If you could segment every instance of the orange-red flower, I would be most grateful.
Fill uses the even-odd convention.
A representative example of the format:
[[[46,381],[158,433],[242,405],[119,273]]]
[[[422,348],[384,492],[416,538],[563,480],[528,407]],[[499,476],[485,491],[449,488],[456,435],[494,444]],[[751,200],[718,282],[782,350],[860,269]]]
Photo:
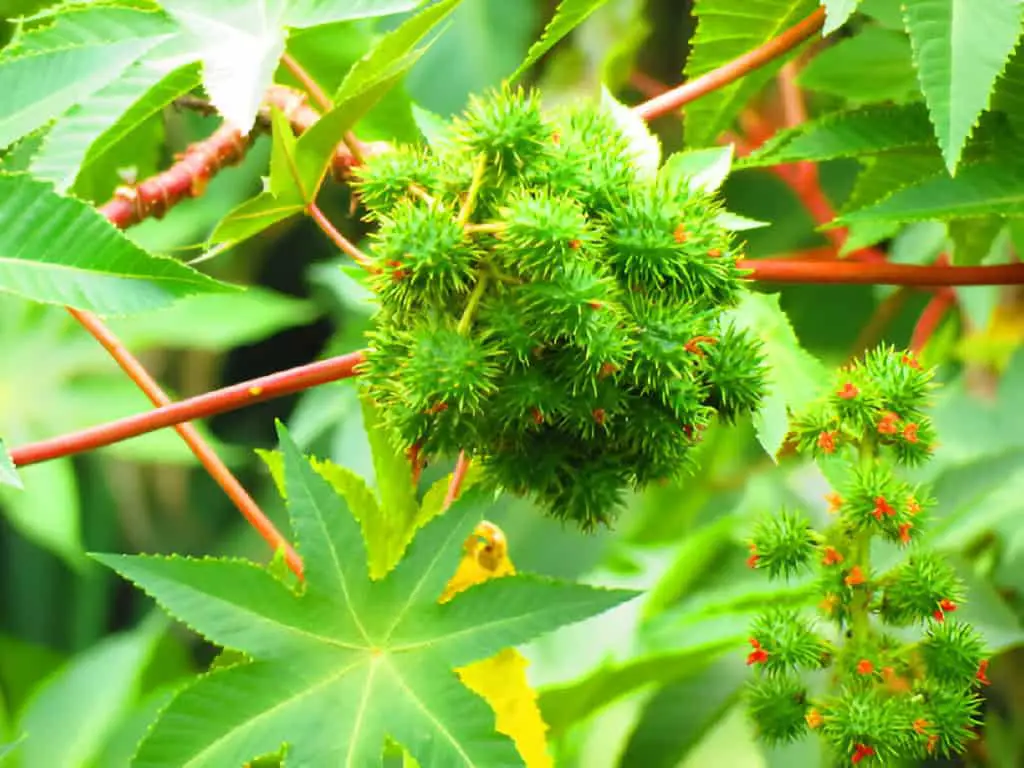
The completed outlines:
[[[842,399],[850,400],[855,398],[859,395],[860,391],[852,382],[846,382],[841,389],[837,391],[836,395]]]
[[[815,729],[821,726],[824,722],[824,718],[820,712],[816,709],[812,708],[805,714],[805,719],[809,728]]]
[[[831,515],[837,513],[840,509],[844,502],[843,498],[836,492],[827,493],[824,498],[828,503],[828,511]]]
[[[826,454],[833,454],[836,448],[835,439],[837,435],[837,431],[825,431],[819,434],[817,442],[818,447]]]
[[[905,440],[910,443],[917,443],[919,440],[918,433],[919,425],[912,423],[907,423],[903,429],[902,435]]]
[[[917,360],[913,353],[904,353],[902,356],[901,361],[903,364],[915,369],[920,369],[920,364]]]
[[[855,565],[850,571],[844,580],[847,586],[857,586],[865,583],[866,579],[860,565]]]
[[[757,552],[757,548],[754,543],[750,543],[749,548],[751,555],[747,558],[746,563],[749,568],[756,568],[759,560],[759,556]]]
[[[891,517],[895,515],[896,513],[892,506],[887,501],[883,496],[877,496],[874,500],[875,506],[872,514],[879,521],[883,519],[883,515]]]
[[[874,667],[871,661],[867,659],[861,659],[858,663],[856,669],[857,673],[864,676],[872,674],[874,670]]]
[[[925,735],[930,722],[923,718],[919,718],[913,721],[912,726],[915,732],[921,735]]]
[[[749,654],[746,661],[747,665],[752,665],[766,662],[768,658],[768,652],[762,648],[759,642],[756,638],[750,638],[749,641],[754,650]]]
[[[866,758],[875,755],[875,751],[871,746],[863,744],[857,744],[854,753],[851,757],[851,761],[854,765]]]
[[[825,547],[822,564],[828,566],[841,563],[844,559],[842,554],[832,546]]]
[[[899,535],[900,541],[904,544],[909,544],[911,540],[910,530],[912,527],[912,523],[906,522],[899,525]]]
[[[899,431],[898,422],[899,418],[896,413],[889,411],[884,413],[878,424],[877,430],[880,434],[889,435],[895,434]]]
[[[976,676],[976,680],[983,685],[990,685],[991,681],[987,677],[987,671],[989,664],[989,660],[985,659],[980,662]]]

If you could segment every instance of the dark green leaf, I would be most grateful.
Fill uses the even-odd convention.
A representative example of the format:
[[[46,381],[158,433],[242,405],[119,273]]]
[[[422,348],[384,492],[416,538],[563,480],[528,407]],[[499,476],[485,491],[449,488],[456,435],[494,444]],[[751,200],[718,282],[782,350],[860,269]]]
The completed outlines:
[[[903,221],[944,220],[994,215],[1001,216],[1018,216],[1024,214],[1024,166],[1008,158],[1001,160],[986,161],[963,167],[955,178],[950,177],[945,171],[907,186],[875,204],[843,215],[837,222],[847,222],[873,220]]]
[[[807,89],[838,96],[853,104],[887,101],[898,103],[920,99],[920,94],[912,59],[910,42],[905,34],[878,27],[866,27],[855,36],[841,40],[812,59],[799,75],[798,84]]]
[[[510,79],[515,80],[537,61],[558,42],[584,21],[598,8],[608,0],[561,0],[551,20],[546,27],[541,37],[529,50],[525,60],[513,74]]]
[[[378,764],[387,734],[405,747],[423,766],[522,765],[511,740],[495,731],[491,708],[461,685],[452,669],[605,610],[636,596],[634,592],[607,590],[520,575],[504,577],[468,589],[443,606],[437,600],[460,558],[463,543],[480,519],[474,505],[460,501],[420,532],[402,562],[382,580],[370,580],[360,527],[327,482],[300,453],[281,426],[280,433],[290,519],[304,564],[305,584],[300,595],[261,568],[243,561],[107,555],[95,556],[152,595],[168,610],[220,645],[245,653],[252,661],[213,671],[177,695],[140,746],[134,765],[232,765],[288,747],[288,759],[296,764]],[[330,711],[331,726],[323,727],[323,713]]]
[[[739,167],[755,167],[807,160],[818,161],[874,154],[905,148],[934,146],[934,139],[925,108],[920,103],[904,106],[874,106],[834,113],[778,134],[749,156],[738,163]]]
[[[1003,227],[1005,220],[994,216],[955,220],[948,222],[947,227],[953,246],[951,257],[954,264],[959,266],[974,265],[980,264],[988,254],[995,239]]]
[[[693,7],[697,20],[697,30],[691,41],[691,49],[685,72],[687,79],[693,79],[707,73],[776,37],[811,13],[817,4],[814,0],[765,0],[755,3],[744,0],[696,0]],[[685,136],[689,146],[708,146],[727,127],[745,104],[780,68],[786,57],[780,58],[733,83],[717,89],[687,106],[685,113]]]
[[[1024,7],[1018,0],[993,0],[979,4],[968,0],[916,0],[904,5],[904,19],[913,45],[915,66],[942,153],[950,174],[956,170],[965,144],[983,111],[988,107],[991,93],[1020,36]]]
[[[0,289],[40,302],[71,306],[103,314],[123,314],[165,306],[183,296],[203,292],[233,290],[230,286],[212,279],[172,259],[148,254],[129,240],[93,208],[78,200],[56,194],[49,185],[22,174],[0,175]]]
[[[1001,76],[992,95],[991,108],[1005,113],[1011,125],[1019,136],[1024,136],[1024,46],[1018,45]]]
[[[852,211],[879,201],[900,189],[923,179],[934,177],[945,169],[938,147],[933,146],[928,148],[896,150],[889,151],[862,158],[863,169],[858,175],[853,189],[843,206],[843,211]]]
[[[18,489],[22,489],[23,485],[18,475],[16,468],[5,447],[1,438],[0,440],[0,484],[12,486]]]
[[[83,564],[79,493],[74,468],[69,458],[19,468],[19,474],[26,490],[18,491],[0,485],[0,510],[16,531],[27,539],[59,556],[72,568],[81,568]]]

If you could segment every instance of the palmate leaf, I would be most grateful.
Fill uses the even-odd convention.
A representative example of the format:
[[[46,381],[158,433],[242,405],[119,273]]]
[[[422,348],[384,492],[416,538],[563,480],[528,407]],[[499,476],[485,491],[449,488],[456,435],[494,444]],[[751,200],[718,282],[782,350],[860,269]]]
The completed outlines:
[[[453,670],[553,629],[596,614],[634,597],[636,593],[568,584],[531,576],[509,576],[472,587],[445,604],[436,603],[459,559],[461,546],[480,518],[465,497],[421,531],[398,566],[382,580],[369,580],[365,550],[358,524],[329,485],[302,456],[283,428],[279,428],[290,519],[305,567],[304,591],[297,593],[256,564],[234,560],[101,555],[95,557],[151,594],[164,608],[219,645],[244,653],[251,661],[215,670],[182,691],[169,705],[140,746],[133,766],[233,766],[286,747],[290,765],[380,765],[385,736],[396,739],[422,766],[521,766],[523,762],[510,739],[494,731],[494,714],[484,701],[466,690]]]
[[[837,219],[835,223],[843,223],[872,220],[899,221],[949,220],[990,216],[1024,216],[1024,165],[1014,158],[998,157],[962,167],[956,177],[950,177],[945,171],[907,186],[875,204],[847,213]]]
[[[822,161],[846,157],[856,157],[912,147],[933,147],[935,142],[925,108],[920,103],[902,106],[888,106],[878,105],[833,113],[802,125],[779,133],[750,155],[736,163],[738,167],[759,167],[799,161]]]
[[[314,199],[329,166],[340,137],[357,123],[398,81],[420,57],[427,48],[419,42],[458,6],[461,0],[442,0],[413,17],[380,39],[372,49],[349,70],[333,99],[334,106],[296,141],[284,121],[275,124],[270,189],[234,209],[215,229],[210,238],[210,244],[227,243],[236,244],[299,212]]]
[[[920,100],[921,96],[913,64],[910,42],[905,33],[874,26],[869,26],[862,29],[854,36],[843,39],[816,55],[798,75],[797,83],[806,89],[829,94],[842,98],[851,105],[888,101],[899,103]]]
[[[163,14],[123,7],[94,6],[69,10],[55,17],[52,24],[22,35],[0,55],[0,90],[4,95],[4,107],[0,117],[0,146],[6,146],[42,126],[116,81],[137,62],[177,33],[174,24]]]
[[[559,4],[552,19],[547,25],[540,39],[531,46],[524,61],[513,74],[510,79],[515,80],[534,64],[558,42],[586,20],[592,13],[607,2],[607,0],[562,0]]]
[[[49,131],[39,151],[34,157],[29,169],[34,176],[54,182],[56,189],[61,192],[71,186],[84,168],[101,157],[108,150],[172,101],[196,87],[200,81],[198,67],[189,64],[168,74],[144,61],[133,64],[116,80],[97,92],[87,101],[72,108]]]
[[[1005,114],[1010,124],[1018,135],[1024,135],[1024,46],[1019,44],[1014,53],[1010,58],[997,84],[992,96],[991,109],[1000,111]]]
[[[103,314],[123,314],[165,306],[182,296],[204,292],[235,290],[232,286],[217,281],[170,258],[150,255],[128,239],[93,208],[78,200],[56,194],[50,186],[25,174],[0,174],[0,289],[39,302],[71,306]]]
[[[697,26],[685,72],[687,78],[692,79],[704,74],[774,38],[812,12],[817,4],[814,0],[697,0],[694,4]],[[708,146],[726,128],[752,95],[778,71],[785,59],[780,58],[735,82],[718,89],[687,106],[685,117],[685,137],[689,146]]]
[[[965,144],[982,112],[987,108],[992,91],[1020,37],[1024,6],[1017,0],[990,0],[980,3],[973,0],[915,0],[904,5],[904,20],[912,42],[919,81],[927,103],[937,138],[950,173],[955,172]]]

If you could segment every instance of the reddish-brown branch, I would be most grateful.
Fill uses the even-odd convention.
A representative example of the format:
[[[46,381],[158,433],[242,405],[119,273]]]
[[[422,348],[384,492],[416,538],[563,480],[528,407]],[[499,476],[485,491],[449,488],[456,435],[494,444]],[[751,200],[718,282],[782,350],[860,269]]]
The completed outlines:
[[[284,548],[287,565],[297,576],[302,577],[302,563],[297,554],[219,457],[194,426],[188,423],[180,423],[174,427],[204,468],[223,490],[245,518],[273,549]],[[68,311],[108,352],[111,356],[156,407],[171,406],[172,401],[137,359],[101,320],[93,314],[69,307]]]
[[[59,437],[18,447],[9,452],[15,466],[25,466],[102,447],[160,429],[230,411],[356,375],[356,367],[365,360],[364,352],[358,351],[254,379],[158,408],[153,410]]]
[[[633,112],[645,120],[650,120],[673,111],[706,94],[730,83],[785,54],[820,31],[825,21],[825,8],[821,8],[777,37],[761,46],[706,74],[682,84],[635,107]]]
[[[378,271],[371,258],[345,237],[330,221],[318,206],[314,203],[306,207],[310,216],[324,233],[330,238],[341,251],[348,255],[361,267],[368,272],[372,273]]]
[[[935,333],[945,315],[956,304],[956,293],[949,287],[937,291],[922,311],[912,332],[909,347],[913,352],[920,352]]]
[[[753,271],[749,278],[756,281],[782,283],[851,284],[902,285],[924,288],[963,285],[1011,285],[1024,284],[1024,263],[986,266],[962,267],[935,265],[913,265],[870,262],[860,263],[845,260],[828,262],[766,259],[740,261],[739,267]]]
[[[464,451],[460,451],[452,474],[450,479],[445,498],[443,502],[442,509],[447,510],[455,500],[459,497],[464,479],[470,468],[471,459],[467,457]]]

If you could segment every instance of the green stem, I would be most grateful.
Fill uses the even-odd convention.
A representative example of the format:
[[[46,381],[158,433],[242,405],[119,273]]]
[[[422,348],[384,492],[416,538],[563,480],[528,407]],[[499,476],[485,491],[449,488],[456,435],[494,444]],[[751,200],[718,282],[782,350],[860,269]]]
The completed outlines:
[[[851,606],[851,623],[852,639],[859,643],[867,641],[871,634],[869,607],[871,595],[867,583],[857,591]],[[866,529],[855,536],[851,553],[851,561],[854,566],[859,566],[866,579],[870,573],[870,563],[871,532]],[[866,438],[860,445],[860,461],[862,468],[866,469],[875,461],[876,455],[874,442],[870,438]]]
[[[457,327],[457,332],[464,335],[469,332],[473,317],[487,288],[488,278],[486,274],[481,274],[475,287],[469,298],[468,302]]]
[[[468,191],[457,219],[457,222],[460,227],[465,227],[469,221],[476,204],[479,192],[482,187],[486,169],[487,158],[486,154],[480,154],[477,159],[470,187]]]

